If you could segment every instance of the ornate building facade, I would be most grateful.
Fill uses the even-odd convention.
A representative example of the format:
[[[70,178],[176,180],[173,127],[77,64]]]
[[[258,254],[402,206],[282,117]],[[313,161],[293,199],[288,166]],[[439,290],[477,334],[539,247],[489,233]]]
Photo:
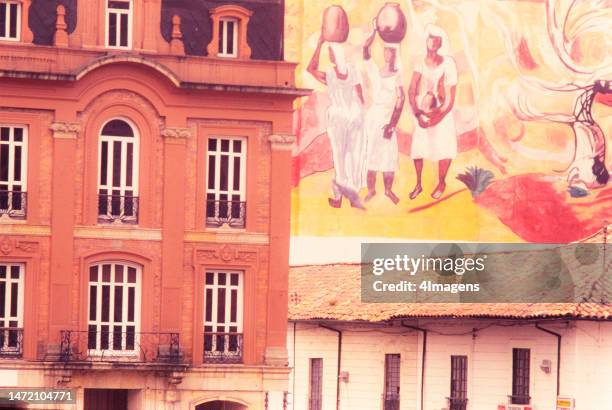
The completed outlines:
[[[4,387],[76,389],[76,409],[281,409],[286,398],[288,374],[286,340],[293,100],[306,92],[294,86],[294,64],[283,61],[283,1],[196,2],[127,0],[37,2],[28,0],[0,0],[0,381]]]

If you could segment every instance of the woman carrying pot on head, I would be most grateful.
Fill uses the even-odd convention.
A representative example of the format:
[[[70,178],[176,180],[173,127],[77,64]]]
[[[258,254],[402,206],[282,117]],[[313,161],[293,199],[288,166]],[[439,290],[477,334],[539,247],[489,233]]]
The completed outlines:
[[[455,99],[457,79],[457,71],[455,63],[450,54],[448,36],[442,28],[431,24],[426,27],[426,41],[427,53],[423,60],[416,64],[409,89],[409,104],[417,120],[412,140],[411,155],[415,165],[417,179],[415,187],[409,197],[414,200],[423,190],[421,179],[424,159],[438,162],[438,183],[431,195],[434,199],[440,198],[446,187],[446,176],[452,161],[457,156],[457,139],[454,119],[452,113]]]
[[[323,32],[307,69],[316,79],[327,86],[330,103],[326,115],[327,132],[331,145],[335,174],[332,184],[333,198],[328,199],[329,204],[336,208],[340,208],[343,195],[348,199],[352,207],[364,209],[358,194],[359,190],[364,186],[365,174],[365,141],[362,128],[363,108],[364,101],[359,71],[354,66],[347,64],[343,46],[340,42],[329,42],[329,57],[333,67],[324,72],[319,69],[319,63],[322,47],[326,40]],[[345,17],[346,25],[346,36],[340,41],[345,41],[348,34],[348,21]]]
[[[372,61],[371,48],[377,32],[375,19],[373,31],[366,41],[363,48],[363,55],[373,92],[373,102],[366,115],[364,129],[367,139],[367,162],[366,160],[368,193],[365,199],[366,203],[375,196],[376,174],[382,171],[385,191],[385,195],[396,205],[399,201],[392,189],[395,173],[398,168],[398,146],[396,128],[401,115],[405,99],[401,78],[399,48],[399,44],[385,43],[384,48],[384,65],[381,69]]]

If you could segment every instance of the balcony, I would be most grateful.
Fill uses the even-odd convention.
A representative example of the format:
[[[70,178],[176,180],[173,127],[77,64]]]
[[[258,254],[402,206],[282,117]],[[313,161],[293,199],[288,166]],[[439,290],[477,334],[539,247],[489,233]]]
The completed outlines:
[[[449,410],[466,410],[467,408],[467,404],[468,400],[467,398],[451,397],[447,397],[448,402]]]
[[[105,195],[100,193],[98,203],[98,222],[108,224],[138,224],[139,201],[139,197],[131,196]]]
[[[19,191],[12,191],[0,190],[0,218],[21,219],[26,219],[27,201],[27,193]]]
[[[0,330],[0,358],[18,358],[22,356],[23,350],[23,329],[10,327],[8,328],[2,327]]]
[[[98,330],[86,331],[79,331],[63,330],[61,334],[60,353],[59,360],[63,362],[107,362],[173,364],[180,364],[182,360],[178,333],[123,332]]]
[[[232,228],[243,229],[246,227],[246,202],[242,201],[216,200],[207,200],[206,209],[206,226],[210,228],[219,228],[225,226]]]
[[[240,364],[243,360],[243,333],[204,333],[204,363],[209,364]]]

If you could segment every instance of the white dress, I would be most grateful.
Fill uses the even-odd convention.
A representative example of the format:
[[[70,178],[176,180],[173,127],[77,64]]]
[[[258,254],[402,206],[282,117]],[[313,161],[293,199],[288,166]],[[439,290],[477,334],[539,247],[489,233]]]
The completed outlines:
[[[327,132],[331,145],[335,174],[333,187],[336,198],[343,194],[352,199],[356,199],[357,192],[365,185],[365,140],[363,136],[363,108],[354,86],[362,83],[358,72],[351,64],[347,68],[347,78],[343,80],[338,78],[333,68],[326,72],[326,79],[329,97],[331,101],[327,111]]]
[[[457,140],[455,124],[452,109],[437,125],[427,128],[421,128],[417,121],[412,139],[411,154],[412,159],[426,159],[434,161],[445,159],[452,159],[456,157],[457,153]],[[415,72],[421,73],[421,80],[419,86],[417,101],[417,105],[421,107],[422,100],[426,93],[430,92],[440,101],[438,90],[439,80],[444,76],[444,87],[456,86],[457,82],[457,72],[454,60],[450,57],[444,55],[442,63],[434,68],[430,68],[423,61],[415,67]]]
[[[397,88],[402,87],[401,74],[399,71],[392,75],[387,77],[381,76],[380,70],[371,59],[366,61],[367,72],[373,89],[373,102],[366,115],[364,128],[367,138],[367,170],[382,172],[395,172],[398,168],[398,149],[397,136],[395,131],[390,139],[384,139],[384,126],[388,124],[393,114],[397,98]]]
[[[595,157],[602,154],[598,150],[597,143],[593,134],[593,130],[586,124],[576,121],[573,125],[576,141],[576,149],[575,158],[570,167],[568,175],[568,181],[572,185],[578,186],[582,183],[586,185],[586,189],[596,185],[596,177],[592,170]]]

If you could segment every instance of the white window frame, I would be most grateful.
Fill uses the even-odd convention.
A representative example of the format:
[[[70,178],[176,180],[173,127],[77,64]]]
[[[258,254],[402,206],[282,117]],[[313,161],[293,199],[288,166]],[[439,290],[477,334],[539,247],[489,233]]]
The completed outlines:
[[[213,328],[212,333],[234,333],[243,334],[244,302],[244,271],[236,270],[228,270],[206,269],[204,273],[204,318],[204,329],[209,326]],[[226,289],[225,304],[225,322],[217,322],[219,288]],[[231,322],[231,290],[237,290],[236,305],[236,320]],[[212,291],[211,316],[211,320],[207,320],[206,313],[208,289]],[[219,274],[226,274],[226,285],[219,285]],[[231,285],[231,274],[238,274],[238,285]],[[206,274],[214,274],[213,284],[206,284]],[[225,343],[225,354],[231,354],[228,349],[230,343]],[[213,351],[215,351],[216,343],[216,338],[212,337],[212,341]],[[236,327],[237,331],[233,332],[228,331],[230,327]],[[222,332],[218,332],[218,328],[222,326],[226,329]]]
[[[130,0],[105,0],[105,44],[107,48],[112,49],[128,50],[132,49],[133,18],[134,1]],[[127,46],[121,46],[121,15],[127,15]],[[116,14],[116,37],[115,37],[117,44],[113,45],[110,44],[110,17],[111,13]],[[128,3],[129,7],[128,9],[118,9],[109,7],[109,1],[116,1],[126,3]]]
[[[139,175],[140,137],[137,128],[130,120],[120,117],[110,119],[104,123],[99,133],[98,151],[97,194],[99,196],[101,190],[106,190],[108,195],[112,195],[112,191],[119,191],[120,197],[125,197],[126,191],[132,191],[132,197],[139,197]],[[102,133],[105,126],[109,123],[115,120],[123,121],[129,125],[133,133],[133,137],[119,136],[109,136]],[[114,142],[121,142],[121,178],[119,187],[113,187],[113,160],[114,162],[113,150]],[[132,166],[132,182],[131,186],[127,186],[127,148],[130,143],[133,143]],[[107,141],[106,185],[101,183],[102,163],[102,143]],[[125,207],[125,202],[121,201],[121,206]]]
[[[0,181],[0,185],[7,185],[8,187],[7,191],[14,191],[14,185],[21,185],[21,191],[19,192],[27,193],[28,183],[27,177],[28,161],[28,128],[26,125],[18,124],[0,124],[0,128],[9,128],[9,141],[0,141],[0,145],[8,145],[9,151],[8,177],[7,181]],[[17,147],[21,147],[21,180],[16,182],[15,178],[14,166],[15,160],[15,153]],[[22,129],[22,141],[15,141],[15,129]],[[2,218],[7,217],[11,218],[8,214],[4,214]],[[24,214],[20,216],[25,216],[25,208],[23,208]],[[9,196],[9,202],[11,199]]]
[[[142,267],[138,264],[117,260],[108,260],[94,263],[88,266],[87,273],[87,333],[90,325],[96,326],[96,348],[88,350],[88,355],[92,357],[100,356],[109,357],[129,357],[138,358],[140,354],[141,291],[142,287]],[[114,317],[115,303],[114,305],[115,289],[118,285],[122,287],[122,322],[115,322]],[[105,284],[109,286],[109,322],[102,322],[102,288]],[[134,319],[131,323],[127,318],[128,314],[128,292],[131,287],[135,288],[134,307]],[[121,350],[113,350],[113,326],[122,326]],[[90,294],[92,285],[96,287],[96,317],[92,320],[90,316]],[[127,326],[134,326],[134,350],[126,350],[126,341]],[[101,349],[101,330],[103,325],[109,326],[109,349]],[[124,265],[123,280],[120,284],[115,281],[115,270],[117,265]],[[110,276],[110,282],[103,282],[102,265],[111,265]],[[136,284],[128,283],[128,268],[134,268],[136,272]],[[90,277],[90,271],[91,267],[98,267],[97,281],[93,282]],[[88,342],[88,333],[85,338]]]
[[[5,295],[4,318],[0,319],[0,327],[10,328],[23,329],[24,294],[24,288],[25,264],[21,263],[8,263],[2,262],[1,265],[6,267],[6,278],[0,278],[0,282],[5,282]],[[11,298],[10,300],[12,284],[17,284],[18,288],[17,297],[17,316],[12,316],[10,312]],[[18,351],[19,347],[14,348],[8,347],[8,330],[4,336],[4,341],[3,345],[0,345],[0,351],[5,352]],[[16,279],[11,277],[11,268],[15,266],[19,267],[19,278]],[[16,320],[17,326],[10,327],[10,322],[15,322]]]
[[[218,52],[218,57],[237,58],[238,56],[238,46],[239,42],[238,39],[240,19],[233,17],[220,17],[219,22],[220,33],[219,34],[221,37],[221,48]],[[228,45],[228,22],[234,22],[233,37],[233,53],[227,53]]]
[[[232,202],[234,195],[239,195],[239,202],[246,202],[247,174],[247,166],[248,146],[246,137],[230,136],[209,136],[207,140],[206,176],[205,181],[206,187],[205,202],[208,207],[208,196],[213,193],[215,201],[221,201],[221,195],[227,195],[227,201]],[[221,156],[228,155],[227,190],[221,190]],[[239,187],[236,191],[233,184],[234,178],[234,159],[239,157],[240,165]],[[210,163],[211,157],[215,157],[214,182],[214,187],[210,189],[208,175],[210,168]],[[241,141],[241,152],[237,153],[233,151],[233,145],[234,141]],[[229,140],[229,149],[226,153],[221,150],[222,140]],[[214,138],[217,141],[215,150],[209,150],[209,141]],[[207,214],[208,209],[204,210]]]
[[[5,35],[0,37],[0,41],[20,41],[21,35],[21,27],[22,9],[22,5],[20,1],[16,0],[0,0],[0,4],[6,4],[6,8],[5,23]],[[16,31],[16,37],[10,37],[10,4],[17,4]]]

